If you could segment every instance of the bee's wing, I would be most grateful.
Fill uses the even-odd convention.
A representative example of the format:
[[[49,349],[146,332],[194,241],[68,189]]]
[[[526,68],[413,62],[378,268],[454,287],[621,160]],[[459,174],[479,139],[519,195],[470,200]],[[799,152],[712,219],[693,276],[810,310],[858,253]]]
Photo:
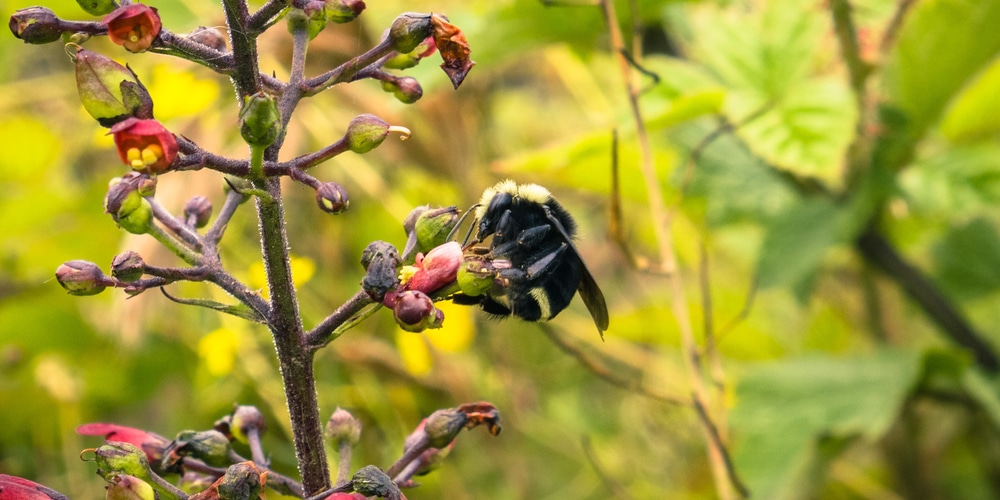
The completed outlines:
[[[546,217],[559,232],[568,245],[573,257],[578,260],[581,270],[581,278],[578,288],[581,297],[597,327],[603,341],[603,332],[609,328],[609,315],[604,296],[571,238],[557,218],[552,215],[549,209],[545,207]]]

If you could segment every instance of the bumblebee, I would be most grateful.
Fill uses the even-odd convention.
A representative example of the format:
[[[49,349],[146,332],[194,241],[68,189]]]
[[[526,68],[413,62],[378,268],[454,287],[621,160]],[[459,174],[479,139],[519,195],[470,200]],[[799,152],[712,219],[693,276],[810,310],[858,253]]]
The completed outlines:
[[[491,285],[478,295],[458,295],[453,299],[458,303],[477,304],[486,312],[497,317],[516,316],[527,321],[549,321],[569,305],[575,293],[579,292],[602,336],[610,323],[604,296],[582,259],[573,242],[577,226],[568,212],[544,187],[534,184],[519,185],[508,179],[485,190],[475,210],[474,239],[467,247],[467,253],[483,255],[481,261],[492,279]],[[475,246],[489,239],[489,247]]]

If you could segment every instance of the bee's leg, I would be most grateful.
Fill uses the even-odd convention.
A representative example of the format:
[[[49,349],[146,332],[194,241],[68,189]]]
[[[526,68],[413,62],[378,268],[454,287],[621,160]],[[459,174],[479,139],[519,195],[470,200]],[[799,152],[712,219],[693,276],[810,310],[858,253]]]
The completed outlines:
[[[519,248],[526,247],[531,247],[541,242],[551,229],[550,225],[540,225],[519,232],[516,239],[497,244],[495,244],[492,251],[495,256],[507,256],[514,252]]]
[[[505,210],[504,212],[497,221],[493,238],[494,245],[501,243],[505,243],[512,240],[517,233],[518,229],[516,223],[513,219],[510,210]]]
[[[559,263],[559,258],[564,254],[568,247],[567,243],[562,243],[559,247],[547,254],[543,255],[529,264],[520,268],[511,268],[498,270],[498,275],[511,281],[529,281],[535,278]]]

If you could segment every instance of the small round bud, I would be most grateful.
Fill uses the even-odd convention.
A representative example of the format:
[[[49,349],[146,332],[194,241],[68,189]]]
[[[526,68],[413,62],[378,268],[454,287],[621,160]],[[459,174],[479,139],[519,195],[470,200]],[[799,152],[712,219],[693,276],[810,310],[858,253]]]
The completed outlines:
[[[383,81],[382,86],[383,90],[391,93],[401,102],[405,104],[411,104],[416,102],[422,97],[423,91],[418,81],[412,77],[402,77],[392,81]]]
[[[221,52],[227,52],[227,44],[225,36],[216,28],[200,26],[187,35],[187,39],[191,40]]]
[[[325,212],[332,214],[339,214],[347,210],[349,206],[349,200],[347,191],[339,184],[335,182],[325,182],[320,185],[316,192],[316,200],[319,208]]]
[[[248,500],[260,498],[263,489],[265,472],[261,472],[254,463],[249,461],[232,465],[228,467],[224,476],[216,483],[220,500]]]
[[[233,438],[245,444],[249,442],[248,435],[252,432],[256,432],[258,437],[263,436],[267,428],[265,420],[263,415],[257,407],[246,405],[236,406],[229,423],[229,428]]]
[[[361,422],[354,417],[351,413],[338,407],[327,422],[325,429],[325,434],[328,439],[336,445],[343,441],[351,445],[356,444],[360,439],[362,428]]]
[[[119,6],[115,0],[77,0],[78,5],[85,11],[90,14],[98,16],[102,16],[109,13]]]
[[[444,448],[450,444],[465,426],[468,419],[465,413],[452,409],[445,409],[436,411],[427,418],[424,428],[428,438],[430,447],[435,448]]]
[[[106,489],[106,500],[155,500],[157,497],[154,490],[150,484],[134,476],[118,474],[115,474],[108,479],[108,485]]]
[[[213,208],[211,201],[203,196],[199,195],[191,198],[186,202],[183,211],[185,218],[187,224],[196,228],[201,228],[206,226],[210,220]]]
[[[11,15],[9,22],[9,28],[15,37],[22,39],[25,43],[36,44],[44,44],[58,41],[62,34],[61,21],[51,9],[36,6],[18,10]]]
[[[440,328],[444,320],[443,312],[434,307],[433,301],[424,292],[408,290],[397,295],[393,306],[394,316],[397,323],[404,331],[419,332],[429,328]]]
[[[358,470],[354,475],[351,480],[355,492],[359,493],[368,497],[391,498],[400,498],[401,493],[396,485],[388,475],[380,469],[372,465],[367,465]]]
[[[366,7],[365,2],[361,0],[326,0],[325,5],[327,20],[334,23],[341,24],[352,21],[358,17]]]
[[[368,114],[362,114],[354,118],[350,123],[346,134],[350,151],[360,154],[364,154],[379,146],[388,135],[390,127],[388,123],[374,115]]]
[[[137,252],[129,250],[115,256],[112,262],[111,269],[112,276],[124,282],[132,282],[141,279],[145,270],[144,260]]]
[[[135,181],[136,189],[140,196],[147,197],[154,196],[156,191],[157,179],[146,174],[141,174],[137,176]]]
[[[266,147],[271,145],[279,136],[282,130],[281,116],[277,108],[277,104],[274,97],[262,92],[247,97],[245,102],[239,114],[240,131],[243,138],[249,145],[259,147]]]
[[[434,28],[432,23],[430,14],[422,14],[409,12],[399,15],[393,22],[389,30],[389,39],[394,50],[401,53],[408,53],[412,51],[422,42],[428,37],[432,35]]]
[[[103,272],[95,263],[83,260],[72,260],[62,264],[56,269],[55,277],[62,287],[71,295],[82,296],[94,295],[103,291],[106,287],[107,276]]]

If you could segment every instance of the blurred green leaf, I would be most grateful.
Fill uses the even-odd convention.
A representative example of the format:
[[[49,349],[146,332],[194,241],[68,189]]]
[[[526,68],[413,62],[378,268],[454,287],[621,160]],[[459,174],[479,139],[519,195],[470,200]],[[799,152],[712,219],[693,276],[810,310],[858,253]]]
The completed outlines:
[[[1000,85],[1000,59],[996,59],[967,85],[953,100],[942,118],[941,131],[950,140],[957,143],[966,143],[995,136],[1000,130],[1000,94],[996,90]]]
[[[742,377],[736,389],[737,403],[731,415],[733,428],[738,437],[734,451],[735,464],[756,498],[778,499],[811,497],[807,485],[801,482],[817,452],[817,445],[823,438],[859,436],[874,440],[884,433],[896,417],[905,398],[915,384],[920,372],[920,354],[912,351],[886,350],[867,357],[837,358],[809,356],[754,367]]]
[[[1000,235],[994,225],[985,219],[978,218],[963,225],[951,228],[933,248],[933,255],[936,273],[940,281],[954,296],[968,300],[996,291],[1000,285]]]
[[[887,60],[883,76],[885,92],[890,102],[906,115],[906,140],[912,145],[938,119],[950,100],[984,65],[994,58],[1000,48],[1000,2],[973,0],[937,0],[914,3],[898,35],[897,41]],[[956,123],[952,120],[948,130],[958,134]],[[961,113],[970,104],[964,104],[954,112]],[[896,161],[905,161],[908,155],[896,157]],[[976,99],[973,94],[967,99]]]

